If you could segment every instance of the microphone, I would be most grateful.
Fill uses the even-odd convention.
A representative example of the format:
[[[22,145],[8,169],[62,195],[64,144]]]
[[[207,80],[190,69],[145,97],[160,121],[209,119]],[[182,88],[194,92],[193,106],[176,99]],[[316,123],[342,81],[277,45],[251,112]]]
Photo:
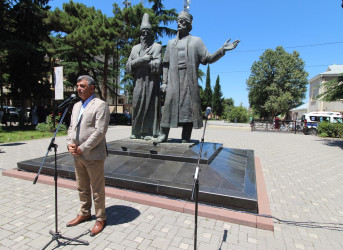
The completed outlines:
[[[76,95],[74,94],[72,94],[69,98],[63,101],[58,107],[59,110],[62,109],[68,104],[76,98]]]
[[[211,112],[211,107],[207,107],[206,110],[205,114],[206,120]]]

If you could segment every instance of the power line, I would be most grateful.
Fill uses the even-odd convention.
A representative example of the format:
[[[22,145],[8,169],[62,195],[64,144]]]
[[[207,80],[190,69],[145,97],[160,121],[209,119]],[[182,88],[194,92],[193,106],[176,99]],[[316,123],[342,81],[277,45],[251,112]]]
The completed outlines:
[[[294,48],[302,48],[307,47],[322,46],[326,45],[341,44],[343,43],[343,41],[338,41],[334,42],[322,43],[315,44],[301,45],[291,46],[283,47],[287,49]],[[229,53],[238,53],[255,52],[264,51],[268,49],[254,49],[252,50],[247,50],[243,51],[237,50],[238,51],[234,50]]]
[[[245,73],[250,72],[252,71],[244,70],[238,70],[236,71],[232,71],[216,72],[212,72],[211,75],[225,74],[238,73]],[[326,67],[330,64],[325,64],[327,65],[317,65],[305,66],[305,68],[320,67]]]

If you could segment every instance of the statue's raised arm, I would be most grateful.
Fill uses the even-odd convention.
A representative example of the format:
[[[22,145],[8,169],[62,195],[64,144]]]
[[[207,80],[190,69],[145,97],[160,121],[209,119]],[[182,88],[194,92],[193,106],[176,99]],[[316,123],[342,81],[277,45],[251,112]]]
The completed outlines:
[[[226,43],[224,43],[223,47],[224,51],[227,51],[235,49],[240,41],[241,40],[235,40],[234,42],[230,43],[230,40],[232,39],[228,39]]]

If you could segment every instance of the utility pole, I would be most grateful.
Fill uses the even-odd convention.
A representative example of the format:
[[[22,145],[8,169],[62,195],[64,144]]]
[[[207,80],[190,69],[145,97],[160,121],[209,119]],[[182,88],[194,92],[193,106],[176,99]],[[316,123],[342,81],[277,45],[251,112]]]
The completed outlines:
[[[190,6],[190,4],[191,0],[184,0],[184,11],[189,12]]]

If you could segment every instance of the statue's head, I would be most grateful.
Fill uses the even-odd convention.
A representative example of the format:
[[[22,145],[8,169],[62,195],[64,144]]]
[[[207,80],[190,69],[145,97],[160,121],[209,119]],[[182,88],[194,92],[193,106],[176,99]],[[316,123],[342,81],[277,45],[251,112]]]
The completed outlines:
[[[178,16],[178,29],[179,31],[185,29],[189,32],[192,30],[192,22],[193,18],[192,15],[185,11],[181,11]]]
[[[142,20],[142,22],[140,28],[141,35],[140,36],[141,43],[147,44],[151,44],[152,40],[152,28],[149,19],[149,15],[146,13],[144,13]]]

